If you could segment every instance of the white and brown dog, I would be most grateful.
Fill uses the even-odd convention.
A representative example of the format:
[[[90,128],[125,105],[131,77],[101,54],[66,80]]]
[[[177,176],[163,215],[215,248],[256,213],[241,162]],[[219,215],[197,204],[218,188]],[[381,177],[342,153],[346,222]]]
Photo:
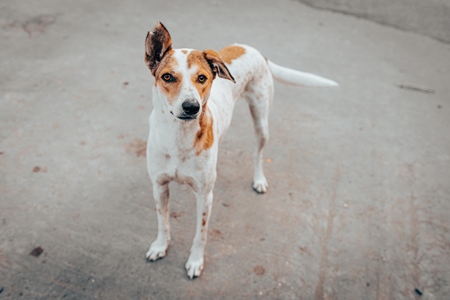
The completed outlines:
[[[157,209],[158,231],[157,237],[146,254],[146,258],[151,261],[164,257],[170,241],[169,208],[169,182],[173,181],[190,186],[195,194],[197,210],[196,232],[186,265],[187,275],[191,279],[200,275],[204,265],[204,251],[207,238],[208,225],[213,199],[213,190],[216,179],[216,169],[219,142],[231,123],[233,109],[237,99],[242,98],[248,102],[255,127],[257,142],[254,158],[253,189],[258,193],[265,193],[269,187],[263,172],[262,163],[262,151],[269,137],[268,122],[269,105],[273,97],[273,78],[285,83],[302,86],[338,86],[335,82],[315,75],[281,67],[266,59],[255,48],[237,44],[225,47],[217,53],[213,50],[173,49],[170,34],[160,22],[147,36],[145,42],[145,62],[155,79],[153,90],[153,110],[149,118],[150,128],[147,149],[147,167],[153,186],[153,194]]]

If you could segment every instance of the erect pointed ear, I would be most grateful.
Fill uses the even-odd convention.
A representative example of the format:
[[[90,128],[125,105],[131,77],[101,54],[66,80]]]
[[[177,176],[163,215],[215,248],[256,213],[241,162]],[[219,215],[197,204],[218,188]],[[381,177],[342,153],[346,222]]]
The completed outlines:
[[[149,68],[154,76],[156,69],[166,53],[171,50],[172,44],[171,36],[167,30],[161,22],[159,22],[154,29],[153,32],[148,32],[145,42],[145,56],[144,60],[146,64]]]
[[[233,81],[235,84],[235,81],[225,64],[220,57],[219,54],[212,50],[204,50],[203,52],[206,60],[207,60],[214,74],[217,74],[219,77]]]

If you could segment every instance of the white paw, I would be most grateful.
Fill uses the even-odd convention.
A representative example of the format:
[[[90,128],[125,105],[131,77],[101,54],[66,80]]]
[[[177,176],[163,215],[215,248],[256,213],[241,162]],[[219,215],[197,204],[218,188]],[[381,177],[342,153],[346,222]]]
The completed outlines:
[[[187,272],[187,276],[191,279],[193,279],[196,277],[200,276],[204,266],[203,261],[203,257],[194,259],[192,253],[189,257],[188,261],[186,263],[185,267]]]
[[[166,242],[160,242],[157,240],[155,240],[151,245],[149,248],[149,249],[146,254],[146,259],[149,261],[154,261],[159,259],[165,257],[167,248],[168,248],[168,243]]]
[[[268,188],[268,184],[266,179],[263,176],[262,178],[254,179],[253,186],[254,191],[260,194],[267,192]]]

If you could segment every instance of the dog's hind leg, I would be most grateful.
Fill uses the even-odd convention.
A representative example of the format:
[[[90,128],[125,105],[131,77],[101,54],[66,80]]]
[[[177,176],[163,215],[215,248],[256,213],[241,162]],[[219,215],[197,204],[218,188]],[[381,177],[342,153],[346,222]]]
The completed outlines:
[[[269,106],[273,97],[273,80],[270,74],[265,75],[263,79],[256,82],[250,82],[246,89],[245,97],[248,102],[254,125],[257,143],[254,154],[254,168],[253,189],[258,193],[265,193],[269,187],[263,171],[263,149],[269,138],[269,129],[268,124]]]
[[[169,184],[167,183],[162,184],[154,183],[153,188],[153,194],[157,210],[158,232],[156,240],[152,243],[147,252],[146,255],[147,260],[152,261],[162,258],[166,255],[166,251],[168,247],[170,239],[169,209]]]

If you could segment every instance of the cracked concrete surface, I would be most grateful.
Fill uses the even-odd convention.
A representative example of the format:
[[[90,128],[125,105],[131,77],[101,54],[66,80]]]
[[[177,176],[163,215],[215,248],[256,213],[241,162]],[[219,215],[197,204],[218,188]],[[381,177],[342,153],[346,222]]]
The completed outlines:
[[[311,8],[296,1],[169,1],[5,1],[0,4],[0,223],[0,299],[420,299],[450,299],[450,134],[450,46],[426,37],[389,28],[360,19]],[[276,63],[329,77],[341,83],[340,89],[300,89],[277,84],[270,119],[271,139],[267,148],[265,168],[270,187],[267,195],[257,195],[251,189],[253,130],[245,102],[238,102],[231,127],[221,146],[205,266],[202,276],[193,282],[185,276],[184,266],[194,233],[195,200],[188,187],[171,184],[171,211],[172,241],[166,259],[147,264],[143,255],[156,235],[156,213],[144,160],[148,116],[151,110],[151,77],[143,62],[144,35],[160,20],[171,32],[175,47],[210,48],[217,49],[234,42],[251,44]]]

